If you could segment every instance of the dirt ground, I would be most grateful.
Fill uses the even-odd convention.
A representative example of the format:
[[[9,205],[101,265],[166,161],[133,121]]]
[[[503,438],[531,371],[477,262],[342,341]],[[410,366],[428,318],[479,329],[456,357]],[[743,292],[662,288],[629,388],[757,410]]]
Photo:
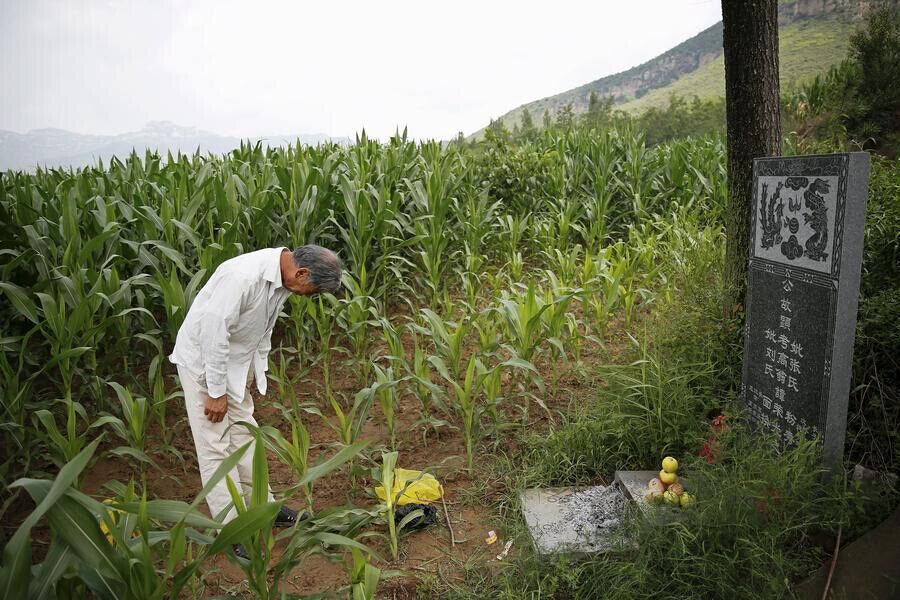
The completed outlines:
[[[477,450],[474,473],[465,470],[465,450],[461,430],[444,427],[437,431],[414,425],[421,418],[419,401],[412,395],[402,396],[396,414],[398,467],[432,471],[444,486],[446,507],[438,505],[438,522],[426,529],[401,536],[399,561],[391,561],[386,539],[368,536],[364,541],[380,557],[373,562],[384,571],[396,572],[380,582],[378,598],[415,598],[418,581],[426,576],[445,585],[461,584],[467,566],[489,564],[502,549],[505,536],[495,507],[506,491],[502,477],[490,469],[492,449],[501,446],[506,453],[515,455],[518,426],[496,438],[484,440]],[[525,427],[532,433],[548,429],[552,424],[551,416],[593,397],[600,382],[590,375],[597,365],[608,362],[628,343],[621,322],[611,323],[604,348],[586,341],[582,353],[583,370],[577,375],[568,363],[557,365],[560,375],[557,396],[550,395],[553,368],[542,358],[537,365],[547,383],[547,395],[543,396],[551,415],[532,402]],[[169,452],[150,452],[160,469],[150,468],[147,475],[148,497],[192,501],[201,488],[193,444],[183,406],[177,400],[172,403],[167,420],[175,432],[173,444],[184,457],[183,463]],[[314,556],[299,566],[285,580],[281,591],[297,594],[335,592],[348,584],[349,578],[345,564]],[[314,509],[352,505],[361,507],[374,505],[371,480],[358,479],[356,491],[350,491],[350,478],[344,468],[315,483]],[[222,555],[203,566],[203,596],[250,596],[243,572]],[[107,481],[139,479],[136,469],[126,461],[104,454],[87,472],[81,489],[99,498],[110,494],[102,488]],[[289,435],[289,427],[281,415],[274,383],[267,398],[255,395],[257,420],[260,425],[273,425]],[[303,420],[314,445],[313,456],[334,451],[328,447],[336,441],[336,434],[317,416],[304,413]],[[352,396],[360,387],[355,367],[337,354],[333,364],[333,388]],[[316,368],[296,386],[299,402],[314,401],[325,414],[331,414],[322,395],[322,375]],[[387,430],[376,401],[361,439],[370,441],[369,451],[389,445]],[[276,495],[297,481],[296,473],[269,453],[270,483]],[[508,374],[504,382],[508,420],[520,422],[521,411],[512,404],[514,382]],[[34,530],[35,558],[42,556],[50,538],[45,526]],[[160,448],[158,426],[148,430],[148,448]],[[488,530],[496,530],[500,542],[489,546],[485,542]],[[297,496],[288,503],[296,510],[303,509],[303,500]],[[16,513],[26,516],[31,504],[26,501]]]

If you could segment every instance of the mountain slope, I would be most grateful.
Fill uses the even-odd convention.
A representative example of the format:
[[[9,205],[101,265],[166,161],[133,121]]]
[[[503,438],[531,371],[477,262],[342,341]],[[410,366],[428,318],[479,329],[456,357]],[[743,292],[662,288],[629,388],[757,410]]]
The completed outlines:
[[[850,35],[856,26],[852,23],[838,19],[799,20],[780,29],[779,35],[780,78],[782,90],[812,78],[843,60],[847,55]],[[651,107],[660,107],[667,104],[671,95],[708,99],[724,97],[724,57],[720,54],[716,59],[685,75],[670,84],[653,90],[643,96],[621,104],[619,108],[633,114],[638,114]]]
[[[511,128],[519,121],[524,110],[529,110],[534,120],[539,123],[546,110],[552,115],[571,103],[574,113],[586,112],[591,92],[601,97],[613,96],[615,106],[631,113],[639,113],[650,107],[665,105],[672,94],[689,97],[697,96],[704,99],[724,96],[724,64],[722,54],[722,23],[719,22],[661,55],[626,71],[605,77],[562,93],[525,104],[499,117],[506,127]],[[867,4],[860,0],[782,0],[779,4],[780,65],[782,86],[787,87],[815,76],[845,58],[850,35]]]
[[[167,122],[149,122],[142,130],[115,135],[99,135],[81,134],[59,129],[39,129],[23,134],[0,130],[0,171],[10,169],[16,170],[30,169],[37,165],[49,167],[80,167],[96,163],[100,159],[107,161],[113,156],[124,158],[134,150],[141,154],[147,149],[158,150],[162,155],[166,152],[192,154],[199,148],[202,153],[224,154],[240,146],[241,138],[225,136],[193,127],[186,127]],[[315,144],[327,141],[350,143],[348,138],[332,138],[324,134],[302,135],[280,135],[249,138],[252,143],[260,141],[269,146],[282,146],[299,141],[304,144]]]

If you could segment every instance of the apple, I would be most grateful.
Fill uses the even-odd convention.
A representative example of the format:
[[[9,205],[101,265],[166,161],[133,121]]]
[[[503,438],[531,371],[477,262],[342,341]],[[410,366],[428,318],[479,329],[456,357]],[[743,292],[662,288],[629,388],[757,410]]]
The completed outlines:
[[[686,492],[684,492],[681,496],[679,501],[682,508],[686,508],[691,506],[694,504],[695,500],[693,496]]]
[[[668,456],[663,459],[662,463],[662,467],[665,472],[670,473],[676,473],[678,468],[678,463],[676,459],[670,456]]]
[[[676,482],[671,485],[667,488],[678,496],[680,496],[685,492],[683,487],[681,483]]]
[[[675,506],[678,506],[680,502],[679,497],[675,493],[668,489],[663,495],[664,501],[668,504]]]
[[[645,496],[645,500],[650,504],[660,504],[663,502],[664,498],[663,492],[656,492],[650,491]]]
[[[661,493],[665,491],[666,487],[664,483],[658,478],[653,478],[648,484],[648,488],[649,492],[657,493]]]
[[[664,484],[668,486],[676,482],[678,478],[674,472],[667,472],[663,470],[659,474],[659,478],[662,482]]]

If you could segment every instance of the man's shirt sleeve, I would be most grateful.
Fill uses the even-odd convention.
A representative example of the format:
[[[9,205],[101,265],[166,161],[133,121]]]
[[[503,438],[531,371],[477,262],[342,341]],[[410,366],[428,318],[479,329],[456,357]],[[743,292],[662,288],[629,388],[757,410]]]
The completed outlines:
[[[203,358],[207,389],[210,396],[216,398],[226,394],[227,369],[229,354],[229,338],[238,322],[243,304],[249,287],[244,279],[232,274],[219,280],[211,291],[211,299],[199,319],[201,354]]]

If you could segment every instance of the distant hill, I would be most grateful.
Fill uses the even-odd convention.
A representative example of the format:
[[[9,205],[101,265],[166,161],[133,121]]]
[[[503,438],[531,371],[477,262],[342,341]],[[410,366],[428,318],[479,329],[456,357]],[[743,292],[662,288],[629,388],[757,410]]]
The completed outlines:
[[[96,163],[100,159],[107,161],[113,156],[123,158],[133,150],[142,153],[147,149],[157,150],[161,153],[176,152],[192,154],[199,148],[202,153],[222,154],[239,147],[242,138],[224,136],[192,127],[180,126],[170,122],[159,121],[149,123],[138,131],[109,136],[82,134],[53,128],[34,130],[24,134],[0,130],[0,171],[10,169],[30,169],[38,165],[49,167],[80,167]],[[254,143],[261,140],[265,144],[273,147],[293,144],[297,141],[312,145],[327,141],[350,143],[349,138],[333,138],[324,134],[302,134],[263,136],[243,139]]]
[[[570,103],[576,115],[587,111],[590,96],[593,91],[601,98],[613,96],[615,108],[637,115],[650,107],[666,105],[671,95],[708,99],[724,96],[724,64],[722,48],[722,23],[719,22],[666,52],[642,64],[623,72],[607,76],[559,94],[525,104],[499,117],[508,128],[519,122],[523,110],[530,110],[535,123],[540,123],[545,110],[553,116]],[[808,79],[826,70],[846,57],[850,35],[869,3],[864,0],[780,0],[779,5],[780,74],[783,89]],[[472,136],[480,137],[483,129]]]

